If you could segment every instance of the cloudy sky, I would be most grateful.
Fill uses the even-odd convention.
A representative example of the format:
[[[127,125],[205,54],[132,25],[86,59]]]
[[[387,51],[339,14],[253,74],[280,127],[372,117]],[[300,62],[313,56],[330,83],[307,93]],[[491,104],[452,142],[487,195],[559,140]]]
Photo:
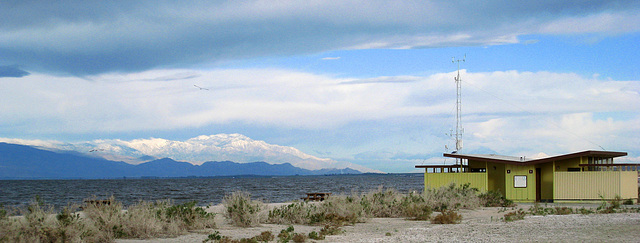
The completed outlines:
[[[461,64],[464,153],[494,153],[518,156],[554,155],[592,149],[629,152],[620,162],[640,162],[640,1],[500,1],[182,1],[6,1],[0,2],[0,138],[73,142],[113,139],[161,138],[180,141],[201,135],[238,133],[268,143],[294,147],[314,156],[346,161],[387,172],[416,172],[415,164],[447,162],[441,156],[455,146],[449,134],[455,127],[455,77],[458,66],[450,60],[466,58]]]

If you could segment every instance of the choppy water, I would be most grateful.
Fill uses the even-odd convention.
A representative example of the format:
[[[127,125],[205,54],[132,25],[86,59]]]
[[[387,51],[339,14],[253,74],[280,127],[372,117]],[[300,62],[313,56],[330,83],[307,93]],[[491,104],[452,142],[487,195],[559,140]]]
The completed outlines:
[[[254,199],[261,199],[266,202],[285,202],[295,200],[304,196],[309,192],[330,192],[336,194],[347,194],[371,191],[381,186],[385,188],[393,188],[404,193],[414,190],[419,191],[424,187],[423,174],[417,174],[395,174],[379,175],[375,174],[357,175],[307,176],[267,177],[239,178],[192,178],[170,179],[124,179],[102,180],[0,180],[0,205],[11,208],[25,206],[37,196],[41,198],[46,204],[59,208],[72,204],[80,204],[85,199],[95,196],[99,199],[105,199],[113,195],[117,201],[121,202],[126,206],[142,200],[147,201],[170,199],[177,203],[181,203],[195,200],[200,205],[219,204],[224,196],[236,191],[248,191]]]

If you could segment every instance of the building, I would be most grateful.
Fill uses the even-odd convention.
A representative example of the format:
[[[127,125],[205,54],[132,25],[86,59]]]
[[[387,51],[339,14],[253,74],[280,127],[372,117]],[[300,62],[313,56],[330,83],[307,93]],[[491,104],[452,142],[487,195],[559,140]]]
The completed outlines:
[[[498,191],[507,198],[519,202],[532,202],[536,201],[545,202],[576,201],[610,199],[619,196],[623,199],[638,199],[638,164],[614,164],[613,159],[617,157],[626,156],[627,152],[599,151],[591,150],[537,159],[531,159],[523,157],[504,156],[491,154],[488,155],[445,153],[445,157],[456,158],[456,165],[416,165],[415,168],[425,168],[424,180],[425,188],[437,188],[451,183],[462,184],[468,183],[482,191]]]

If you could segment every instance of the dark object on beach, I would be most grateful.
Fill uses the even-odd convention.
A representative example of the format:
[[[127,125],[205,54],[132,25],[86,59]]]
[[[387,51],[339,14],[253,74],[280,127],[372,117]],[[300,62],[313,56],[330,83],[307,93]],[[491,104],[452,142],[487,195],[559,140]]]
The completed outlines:
[[[331,195],[331,193],[307,193],[307,195],[308,196],[300,198],[303,199],[305,201],[322,201],[327,197]]]
[[[110,205],[111,205],[112,201],[111,199],[103,200],[97,200],[93,199],[95,200],[86,200],[84,201],[85,205],[93,205],[97,207],[101,206]]]

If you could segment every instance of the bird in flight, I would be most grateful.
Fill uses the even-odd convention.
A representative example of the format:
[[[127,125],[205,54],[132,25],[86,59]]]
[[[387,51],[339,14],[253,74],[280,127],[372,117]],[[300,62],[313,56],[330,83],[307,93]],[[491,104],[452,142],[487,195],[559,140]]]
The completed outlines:
[[[105,150],[103,149],[91,149],[89,152],[103,151]]]
[[[209,89],[208,88],[204,88],[194,84],[195,87],[201,90],[205,90],[209,91]]]

